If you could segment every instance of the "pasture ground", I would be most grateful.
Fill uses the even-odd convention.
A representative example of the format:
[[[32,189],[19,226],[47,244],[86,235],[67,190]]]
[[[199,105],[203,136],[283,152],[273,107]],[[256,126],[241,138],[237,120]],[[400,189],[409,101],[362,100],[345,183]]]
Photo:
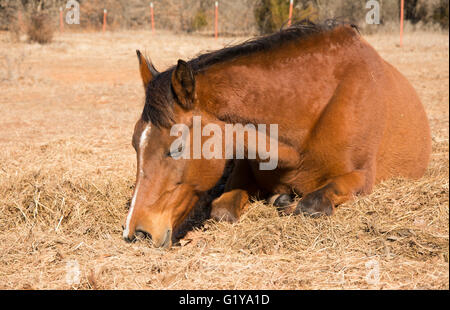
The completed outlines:
[[[366,37],[382,56],[397,67],[415,86],[427,110],[433,134],[433,154],[425,177],[417,181],[396,179],[379,184],[372,194],[341,206],[335,216],[327,218],[279,217],[273,207],[256,202],[237,224],[208,222],[189,233],[168,252],[152,248],[146,239],[130,244],[123,242],[121,225],[127,211],[135,180],[135,153],[131,146],[133,126],[142,109],[144,95],[138,71],[135,49],[145,50],[159,69],[167,68],[179,58],[190,58],[202,51],[218,48],[245,38],[222,38],[218,40],[197,36],[178,35],[162,32],[154,36],[147,32],[117,32],[112,33],[68,33],[57,36],[51,45],[12,43],[8,33],[0,33],[0,194],[0,289],[340,289],[449,289],[449,283],[449,51],[448,34],[419,32],[407,33],[402,48],[398,48],[398,34],[374,34]],[[79,284],[75,269],[79,265]]]

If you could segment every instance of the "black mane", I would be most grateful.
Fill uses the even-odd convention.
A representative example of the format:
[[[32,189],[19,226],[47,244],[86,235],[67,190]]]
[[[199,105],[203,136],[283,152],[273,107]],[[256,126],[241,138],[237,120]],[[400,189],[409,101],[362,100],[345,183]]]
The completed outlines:
[[[144,108],[142,115],[142,120],[146,122],[151,122],[154,126],[168,128],[173,124],[173,104],[175,101],[175,97],[171,85],[171,77],[174,69],[173,67],[168,70],[161,73],[154,78],[148,85],[146,91],[146,96]]]
[[[341,25],[349,25],[357,30],[358,29],[356,25],[333,19],[329,19],[322,23],[316,24],[308,20],[298,22],[290,27],[269,35],[257,37],[236,45],[223,48],[219,50],[200,55],[189,61],[195,72],[197,71],[203,70],[215,64],[229,61],[242,56],[253,54],[258,52],[271,50],[281,46],[286,43],[303,39],[312,35],[329,31]]]
[[[356,25],[334,19],[331,19],[321,23],[316,24],[309,21],[302,21],[282,30],[270,35],[254,38],[239,44],[203,54],[196,57],[188,61],[195,73],[206,69],[212,65],[229,61],[244,56],[263,51],[269,51],[289,42],[300,40],[313,35],[329,31],[341,25],[348,25],[359,31]],[[148,85],[146,99],[142,119],[147,122],[151,122],[154,126],[168,128],[173,122],[173,105],[175,98],[171,86],[171,77],[174,67],[172,67],[160,74]]]

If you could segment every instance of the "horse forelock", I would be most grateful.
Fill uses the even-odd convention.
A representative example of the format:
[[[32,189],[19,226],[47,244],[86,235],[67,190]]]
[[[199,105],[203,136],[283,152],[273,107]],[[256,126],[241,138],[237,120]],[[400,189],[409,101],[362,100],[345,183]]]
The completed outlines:
[[[173,69],[170,69],[161,73],[152,80],[148,85],[146,91],[146,95],[144,109],[141,117],[143,121],[148,122],[159,128],[161,127],[168,128],[174,123],[173,106],[175,100],[171,85],[171,77]]]

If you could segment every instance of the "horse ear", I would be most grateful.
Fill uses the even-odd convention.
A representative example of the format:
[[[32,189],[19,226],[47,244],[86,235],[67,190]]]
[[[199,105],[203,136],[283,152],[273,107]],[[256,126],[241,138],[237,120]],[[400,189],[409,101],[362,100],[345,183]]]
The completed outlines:
[[[192,68],[189,63],[182,60],[178,60],[177,68],[172,72],[172,86],[175,93],[180,103],[184,108],[188,109],[192,107],[194,101],[195,93],[195,79],[194,74]]]
[[[155,68],[151,62],[138,50],[136,50],[137,55],[139,63],[139,67],[142,80],[143,81],[144,89],[146,89],[149,82],[150,83],[159,73]]]

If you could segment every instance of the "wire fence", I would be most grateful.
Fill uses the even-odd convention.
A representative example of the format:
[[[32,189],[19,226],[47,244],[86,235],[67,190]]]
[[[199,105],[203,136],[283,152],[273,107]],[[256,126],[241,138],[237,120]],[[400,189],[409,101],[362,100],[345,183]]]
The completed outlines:
[[[213,35],[216,31],[221,35],[229,35],[254,34],[272,30],[294,19],[308,18],[314,20],[324,19],[332,17],[340,17],[364,25],[365,17],[370,7],[368,4],[375,2],[379,4],[381,17],[381,23],[400,22],[400,0],[266,0],[134,0],[80,0],[76,1],[60,0],[0,0],[0,30],[11,30],[12,26],[19,23],[25,24],[33,12],[45,12],[50,16],[50,20],[55,29],[66,30],[90,29],[97,30],[114,30],[122,28],[168,30],[179,32],[194,32]],[[448,30],[448,0],[411,0],[405,2],[405,18],[413,22],[430,22],[437,23]],[[65,17],[75,7],[67,5],[74,2],[79,3],[79,23],[67,24]],[[218,1],[218,11],[214,6]]]

